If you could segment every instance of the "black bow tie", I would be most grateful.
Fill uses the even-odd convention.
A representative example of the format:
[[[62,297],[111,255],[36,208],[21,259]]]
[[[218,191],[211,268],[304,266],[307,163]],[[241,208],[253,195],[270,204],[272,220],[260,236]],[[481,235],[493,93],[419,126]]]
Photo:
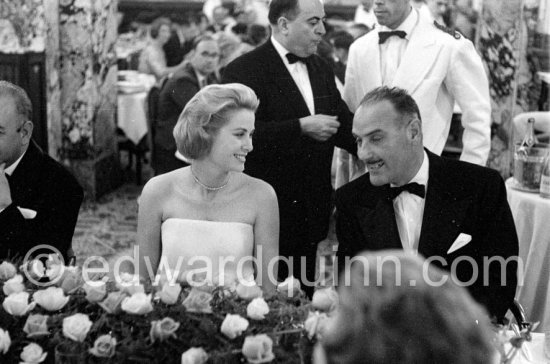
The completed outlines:
[[[392,36],[397,36],[401,38],[405,38],[406,36],[406,32],[401,30],[398,30],[394,31],[382,31],[378,33],[379,35],[379,44],[383,44],[386,40]]]
[[[307,65],[309,63],[310,57],[300,57],[292,53],[287,53],[286,56],[287,59],[290,64],[293,64],[297,62],[301,62]]]
[[[423,198],[425,197],[425,186],[414,182],[413,183],[409,183],[402,186],[396,187],[390,187],[388,191],[388,199],[393,200],[402,193],[400,192],[407,191],[420,197]]]

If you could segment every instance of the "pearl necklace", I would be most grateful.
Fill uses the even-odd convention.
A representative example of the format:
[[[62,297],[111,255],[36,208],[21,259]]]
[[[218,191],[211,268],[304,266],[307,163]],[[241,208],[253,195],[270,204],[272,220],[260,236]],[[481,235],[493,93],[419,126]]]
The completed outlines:
[[[222,185],[217,187],[213,187],[203,184],[194,173],[193,168],[191,168],[191,172],[195,182],[205,189],[209,191],[218,191],[226,187],[228,184],[230,180],[231,175],[229,173],[227,180]]]

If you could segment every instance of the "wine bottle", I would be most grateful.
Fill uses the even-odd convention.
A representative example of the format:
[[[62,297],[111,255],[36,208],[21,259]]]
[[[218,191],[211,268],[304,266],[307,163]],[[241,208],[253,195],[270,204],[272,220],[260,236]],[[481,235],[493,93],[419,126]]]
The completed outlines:
[[[531,147],[535,145],[538,141],[535,135],[535,131],[534,127],[535,119],[533,118],[528,118],[527,123],[527,129],[522,142],[521,145],[523,147]]]
[[[540,190],[540,195],[541,197],[550,199],[550,153],[546,158],[543,165],[541,173]]]

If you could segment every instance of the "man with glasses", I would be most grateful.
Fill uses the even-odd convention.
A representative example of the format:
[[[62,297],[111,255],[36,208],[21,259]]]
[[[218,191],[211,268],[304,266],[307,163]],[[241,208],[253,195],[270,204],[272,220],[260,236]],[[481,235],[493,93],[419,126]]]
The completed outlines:
[[[50,245],[59,251],[67,265],[72,254],[71,244],[80,206],[83,199],[83,190],[74,177],[59,163],[41,151],[31,138],[33,129],[32,116],[32,106],[28,96],[23,89],[6,81],[0,81],[0,155],[0,260],[8,258],[14,260],[24,257],[32,248],[42,244]],[[54,252],[49,248],[49,253]]]

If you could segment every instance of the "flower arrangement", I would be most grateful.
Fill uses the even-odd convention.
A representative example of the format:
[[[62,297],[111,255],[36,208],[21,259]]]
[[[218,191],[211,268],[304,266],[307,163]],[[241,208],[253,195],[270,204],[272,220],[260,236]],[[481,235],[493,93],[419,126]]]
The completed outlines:
[[[126,274],[118,284],[105,278],[84,282],[81,270],[74,267],[56,267],[54,262],[48,268],[34,262],[18,269],[13,264],[5,262],[0,265],[0,284],[3,288],[0,294],[0,362],[54,363],[58,355],[73,355],[82,357],[83,362],[98,363],[234,363],[247,361],[251,363],[301,363],[296,337],[302,337],[304,322],[312,308],[311,303],[294,286],[294,281],[281,286],[279,292],[265,296],[255,285],[231,289],[220,287],[195,287],[165,284],[161,287],[144,286]],[[46,281],[33,279],[33,274],[37,269],[45,271]],[[44,284],[56,283],[45,288]]]

